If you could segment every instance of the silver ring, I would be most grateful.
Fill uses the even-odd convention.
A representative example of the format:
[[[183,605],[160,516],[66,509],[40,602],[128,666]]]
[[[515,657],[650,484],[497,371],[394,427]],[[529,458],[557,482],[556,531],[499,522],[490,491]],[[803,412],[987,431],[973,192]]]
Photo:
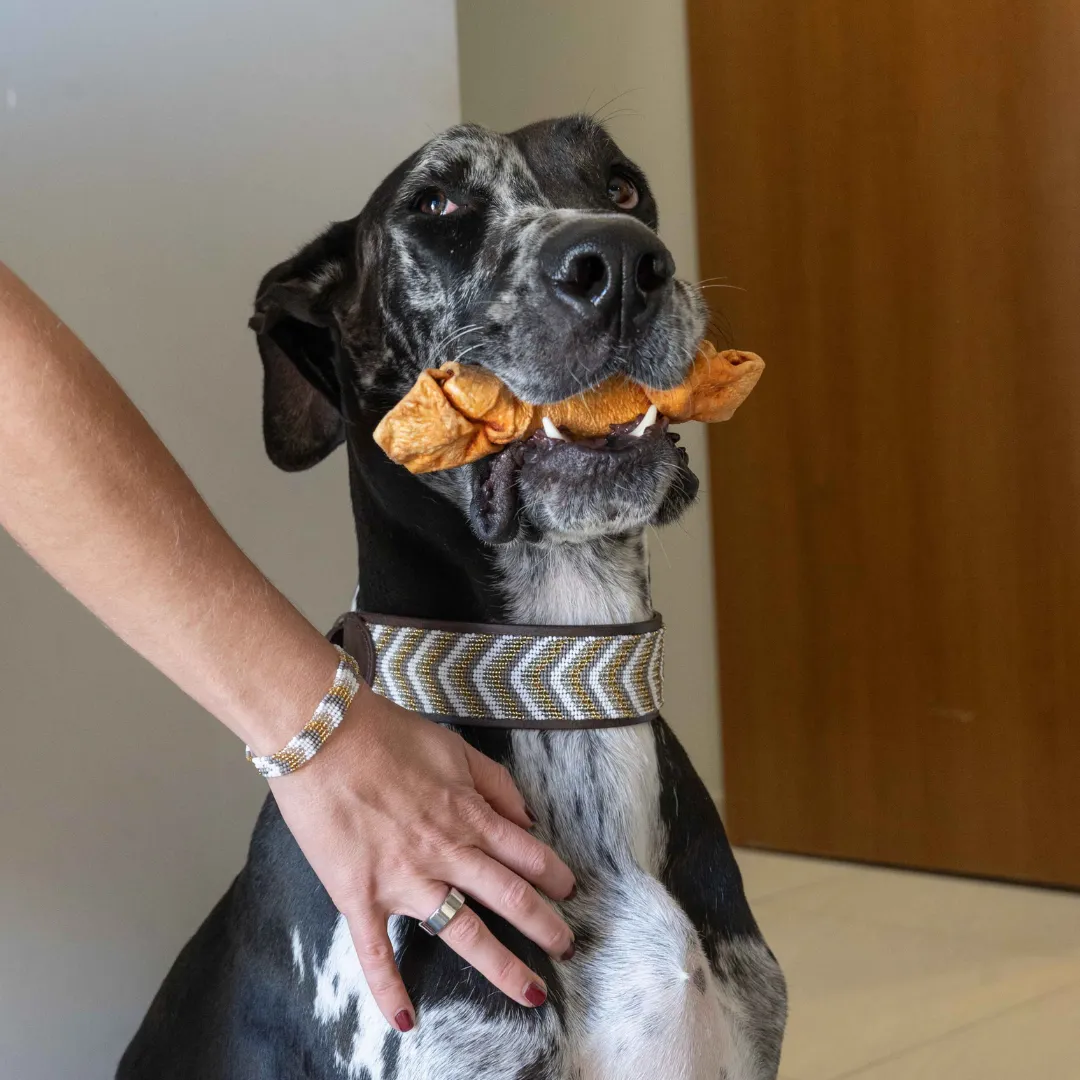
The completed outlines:
[[[421,928],[431,936],[436,936],[451,922],[465,904],[465,897],[458,889],[451,887],[445,899],[436,911],[427,919],[420,922]]]

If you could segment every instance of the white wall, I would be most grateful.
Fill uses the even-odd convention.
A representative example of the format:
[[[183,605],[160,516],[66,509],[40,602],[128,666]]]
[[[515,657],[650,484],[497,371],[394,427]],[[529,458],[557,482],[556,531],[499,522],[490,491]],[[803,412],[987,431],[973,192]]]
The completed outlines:
[[[324,0],[315,6],[286,0],[4,0],[0,5],[0,256],[42,293],[100,355],[146,414],[237,540],[318,625],[327,625],[350,600],[355,561],[343,456],[298,477],[279,473],[263,458],[260,434],[260,367],[246,320],[259,275],[334,219],[356,213],[378,179],[431,134],[459,118],[453,0]],[[0,534],[0,1053],[0,1076],[12,1080],[97,1080],[108,1076],[163,973],[238,868],[263,789],[234,739],[110,636]]]
[[[608,125],[622,146],[645,170],[659,198],[661,234],[673,253],[681,276],[697,280],[696,234],[684,0],[458,0],[458,22],[463,117],[505,131],[546,116],[601,109],[601,116],[617,111]],[[721,789],[720,736],[705,433],[699,425],[688,425],[681,430],[694,467],[703,481],[703,499],[681,524],[651,535],[654,600],[667,619],[667,705],[664,711],[715,796]]]

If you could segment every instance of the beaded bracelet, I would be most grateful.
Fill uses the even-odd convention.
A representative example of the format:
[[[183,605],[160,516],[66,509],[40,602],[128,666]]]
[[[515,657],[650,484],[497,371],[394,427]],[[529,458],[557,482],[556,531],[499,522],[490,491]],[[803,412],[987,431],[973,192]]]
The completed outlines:
[[[338,727],[357,692],[361,681],[359,669],[353,657],[335,645],[339,661],[332,686],[317,706],[311,719],[302,730],[275,754],[260,756],[254,755],[250,747],[246,748],[247,760],[267,779],[287,775],[297,770],[312,759]]]

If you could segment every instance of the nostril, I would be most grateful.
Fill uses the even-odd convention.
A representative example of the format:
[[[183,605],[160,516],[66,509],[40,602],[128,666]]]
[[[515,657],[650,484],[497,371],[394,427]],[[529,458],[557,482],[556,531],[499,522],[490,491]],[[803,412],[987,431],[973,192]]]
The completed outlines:
[[[602,293],[608,276],[607,265],[599,254],[580,254],[571,259],[557,283],[563,291],[582,298],[593,299]]]
[[[672,269],[669,260],[663,255],[652,253],[646,253],[639,259],[636,270],[636,282],[639,289],[643,294],[647,295],[663,287],[672,276]]]

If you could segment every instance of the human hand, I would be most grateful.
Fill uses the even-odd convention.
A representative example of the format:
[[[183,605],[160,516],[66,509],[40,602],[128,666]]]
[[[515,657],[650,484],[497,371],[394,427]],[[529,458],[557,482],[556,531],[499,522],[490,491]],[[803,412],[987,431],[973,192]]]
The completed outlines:
[[[407,711],[362,686],[341,726],[314,760],[295,773],[269,781],[285,821],[338,909],[345,915],[368,986],[386,1019],[401,1031],[412,1028],[414,1012],[397,968],[386,925],[391,913],[426,919],[440,906],[452,885],[497,913],[556,958],[570,959],[574,939],[568,926],[536,889],[557,900],[569,897],[575,888],[572,872],[553,851],[528,833],[531,823],[523,798],[506,769],[470,746],[458,734]],[[526,1005],[542,1005],[547,993],[542,980],[494,937],[474,911],[465,906],[438,936],[510,998]]]

